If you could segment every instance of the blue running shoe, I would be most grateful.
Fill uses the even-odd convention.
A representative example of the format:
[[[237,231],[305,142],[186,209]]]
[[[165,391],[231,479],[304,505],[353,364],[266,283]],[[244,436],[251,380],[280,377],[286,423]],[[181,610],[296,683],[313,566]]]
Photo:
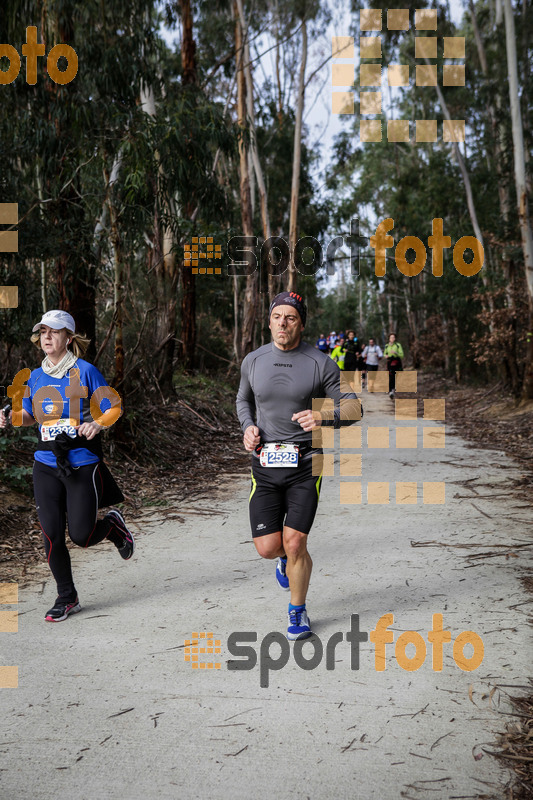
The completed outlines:
[[[290,640],[294,640],[307,638],[312,635],[311,624],[305,608],[300,610],[289,610],[288,615],[288,625],[287,638]]]
[[[289,589],[289,580],[286,574],[286,567],[287,561],[286,557],[279,557],[277,560],[276,572],[276,576],[277,582],[280,588],[286,591],[290,590]]]

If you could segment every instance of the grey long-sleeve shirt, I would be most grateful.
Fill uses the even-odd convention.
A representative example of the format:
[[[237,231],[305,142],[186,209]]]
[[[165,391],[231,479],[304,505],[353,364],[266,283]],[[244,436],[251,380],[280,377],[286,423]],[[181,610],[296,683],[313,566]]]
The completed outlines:
[[[312,408],[312,399],[333,398],[334,408],[330,411],[322,411],[323,424],[338,427],[352,424],[362,417],[361,404],[342,372],[331,358],[303,341],[298,347],[287,351],[280,350],[274,343],[266,344],[245,357],[241,366],[241,380],[237,398],[237,412],[243,433],[249,425],[258,425],[261,442],[280,442],[311,443],[311,432],[305,432],[298,423],[291,420],[293,413]]]

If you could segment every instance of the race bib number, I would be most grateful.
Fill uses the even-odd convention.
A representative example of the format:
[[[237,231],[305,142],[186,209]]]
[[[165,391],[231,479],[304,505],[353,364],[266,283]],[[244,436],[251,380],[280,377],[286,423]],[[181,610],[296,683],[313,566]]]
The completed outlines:
[[[297,467],[298,463],[299,449],[297,445],[288,443],[268,443],[262,446],[260,457],[260,464],[264,467]]]
[[[71,438],[76,438],[76,428],[71,423],[72,421],[68,418],[66,418],[57,420],[53,425],[43,425],[41,428],[41,437],[43,442],[51,441],[55,440],[58,435],[64,432]]]

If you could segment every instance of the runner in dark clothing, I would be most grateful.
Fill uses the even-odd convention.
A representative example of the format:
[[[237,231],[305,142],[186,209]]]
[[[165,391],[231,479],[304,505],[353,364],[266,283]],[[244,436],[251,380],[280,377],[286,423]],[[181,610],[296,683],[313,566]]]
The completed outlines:
[[[312,634],[305,603],[313,563],[307,549],[307,537],[313,522],[318,502],[322,471],[314,468],[323,451],[313,447],[312,431],[322,425],[336,427],[352,424],[361,417],[360,403],[333,360],[301,340],[306,318],[306,309],[303,299],[295,293],[283,292],[274,297],[269,311],[270,327],[273,341],[246,356],[241,367],[241,381],[237,398],[237,410],[244,436],[244,446],[252,455],[252,489],[250,497],[250,517],[254,544],[261,557],[278,560],[276,578],[281,588],[290,590],[288,639],[304,638]],[[312,399],[325,397],[334,399],[334,411],[312,411]]]
[[[63,311],[56,310],[45,313],[40,323],[34,326],[32,340],[46,353],[41,367],[31,372],[20,409],[20,396],[13,404],[12,422],[16,425],[31,425],[38,421],[39,429],[33,474],[34,492],[48,563],[56,582],[58,595],[54,605],[45,616],[46,621],[59,622],[81,610],[72,574],[70,558],[65,539],[65,526],[68,519],[69,536],[74,543],[85,548],[95,545],[107,537],[114,543],[123,559],[131,558],[135,546],[133,537],[119,511],[113,509],[101,520],[96,519],[99,507],[123,500],[123,496],[103,463],[99,431],[113,423],[106,421],[106,405],[120,405],[120,397],[109,388],[100,372],[92,365],[81,358],[89,343],[85,337],[75,333],[75,322],[71,315]],[[93,396],[99,398],[100,423],[93,419],[94,405],[90,402]],[[0,427],[5,427],[9,417],[1,412]],[[115,419],[122,413],[116,409],[111,414]]]
[[[361,350],[359,343],[355,335],[354,331],[350,330],[347,333],[347,339],[345,342],[345,354],[344,367],[345,371],[354,372],[357,368],[358,364],[358,360]]]

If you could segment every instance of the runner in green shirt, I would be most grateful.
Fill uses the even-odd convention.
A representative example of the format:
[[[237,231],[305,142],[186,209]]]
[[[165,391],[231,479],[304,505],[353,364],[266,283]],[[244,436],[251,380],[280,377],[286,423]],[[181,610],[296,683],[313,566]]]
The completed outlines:
[[[392,399],[395,394],[395,375],[397,371],[403,371],[402,360],[404,353],[402,346],[399,342],[396,342],[396,335],[392,333],[389,336],[389,341],[384,350],[384,355],[387,359],[387,368],[389,372],[389,395]]]
[[[341,370],[344,370],[345,357],[346,353],[345,342],[344,337],[340,337],[337,345],[330,354],[330,358],[332,358],[338,365]]]

